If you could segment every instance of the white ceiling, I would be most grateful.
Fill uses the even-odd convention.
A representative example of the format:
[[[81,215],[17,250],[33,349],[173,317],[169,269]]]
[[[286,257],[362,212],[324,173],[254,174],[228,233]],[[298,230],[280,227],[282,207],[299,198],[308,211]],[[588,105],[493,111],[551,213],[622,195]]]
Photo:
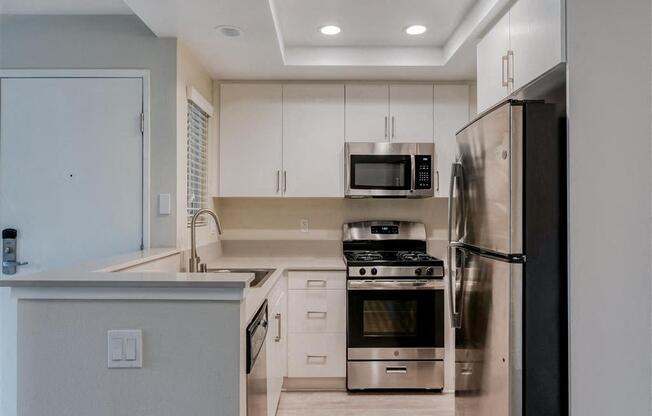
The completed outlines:
[[[513,0],[173,0],[0,0],[0,14],[136,14],[158,37],[176,37],[193,50],[214,78],[225,80],[287,80],[291,79],[334,80],[475,80],[475,44],[480,34]],[[214,28],[219,25],[234,25],[243,29],[243,35],[234,39],[222,36]],[[341,25],[343,33],[333,38],[327,38],[318,32],[318,27],[330,23]],[[429,29],[423,36],[411,37],[402,32],[409,24],[425,24]]]
[[[53,15],[71,15],[132,14],[131,9],[125,4],[123,0],[0,0],[0,13],[5,14],[30,14]]]
[[[439,47],[443,46],[467,13],[478,0],[327,0],[275,0],[274,4],[278,18],[279,28],[286,47],[303,46],[423,46]],[[328,24],[334,24],[342,27],[342,32],[336,36],[324,36],[317,29]],[[411,36],[404,32],[404,28],[414,24],[424,25],[429,29],[423,35]]]

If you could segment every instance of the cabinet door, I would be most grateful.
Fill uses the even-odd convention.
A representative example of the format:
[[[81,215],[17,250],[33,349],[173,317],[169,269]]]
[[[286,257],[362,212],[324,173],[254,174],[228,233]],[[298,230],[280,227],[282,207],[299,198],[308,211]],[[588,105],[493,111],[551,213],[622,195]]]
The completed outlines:
[[[220,129],[220,196],[229,197],[268,197],[281,195],[280,180],[282,165],[282,86],[274,84],[223,84],[221,88]]]
[[[562,0],[520,0],[513,5],[510,11],[510,45],[514,55],[512,65],[515,91],[535,79],[563,61],[562,18]]]
[[[309,85],[294,84],[283,86],[283,151],[284,195],[290,197],[343,197],[344,193],[344,85]]]
[[[419,142],[432,143],[434,134],[433,105],[433,85],[390,85],[390,141],[395,142]]]
[[[270,305],[269,326],[266,344],[267,360],[267,390],[268,416],[274,416],[279,402],[283,383],[283,379],[287,374],[287,299],[285,283],[280,279],[276,286],[281,286],[282,292],[274,305]]]
[[[509,93],[509,87],[504,86],[503,83],[506,79],[507,66],[503,61],[503,56],[506,56],[510,46],[509,28],[510,16],[507,12],[484,37],[477,45],[477,101],[478,113],[482,112],[505,98]]]
[[[435,85],[434,90],[435,97],[434,101],[435,125],[435,150],[437,157],[437,164],[435,178],[435,196],[448,197],[451,172],[451,165],[455,162],[456,152],[456,134],[469,120],[469,85]]]
[[[346,85],[345,122],[345,136],[347,142],[381,142],[388,141],[389,137],[389,90],[387,85],[369,84],[351,84]]]

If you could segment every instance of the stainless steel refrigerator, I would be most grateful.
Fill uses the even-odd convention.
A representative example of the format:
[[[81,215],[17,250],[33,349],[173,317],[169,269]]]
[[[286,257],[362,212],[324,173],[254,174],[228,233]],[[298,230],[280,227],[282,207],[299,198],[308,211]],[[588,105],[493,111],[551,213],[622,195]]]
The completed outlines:
[[[451,320],[455,331],[455,400],[456,416],[540,416],[567,414],[566,311],[566,220],[565,141],[553,104],[509,100],[493,108],[462,129],[456,136],[458,156],[451,175],[449,207],[449,299]]]

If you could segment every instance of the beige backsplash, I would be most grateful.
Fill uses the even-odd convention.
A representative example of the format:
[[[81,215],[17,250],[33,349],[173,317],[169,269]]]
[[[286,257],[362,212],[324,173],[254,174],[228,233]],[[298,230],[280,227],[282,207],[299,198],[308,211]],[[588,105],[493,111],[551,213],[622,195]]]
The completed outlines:
[[[447,220],[447,198],[432,198],[415,200],[399,199],[364,199],[360,200],[333,198],[215,198],[215,204],[224,229],[222,244],[224,255],[246,255],[250,253],[258,255],[273,255],[277,250],[279,255],[289,255],[293,253],[301,255],[341,253],[341,225],[346,222],[362,220],[400,220],[419,221],[425,223],[428,237],[429,252],[439,258],[445,255]],[[308,220],[308,232],[301,232],[300,220]],[[269,242],[284,242],[276,247]]]

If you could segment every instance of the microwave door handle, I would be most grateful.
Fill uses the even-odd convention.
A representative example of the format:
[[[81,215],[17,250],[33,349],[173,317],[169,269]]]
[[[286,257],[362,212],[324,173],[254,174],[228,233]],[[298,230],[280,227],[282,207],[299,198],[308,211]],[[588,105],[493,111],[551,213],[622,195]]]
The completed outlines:
[[[415,164],[416,162],[416,158],[414,154],[413,154],[409,157],[411,157],[411,183],[410,192],[414,192],[415,191],[416,173],[416,168]]]

